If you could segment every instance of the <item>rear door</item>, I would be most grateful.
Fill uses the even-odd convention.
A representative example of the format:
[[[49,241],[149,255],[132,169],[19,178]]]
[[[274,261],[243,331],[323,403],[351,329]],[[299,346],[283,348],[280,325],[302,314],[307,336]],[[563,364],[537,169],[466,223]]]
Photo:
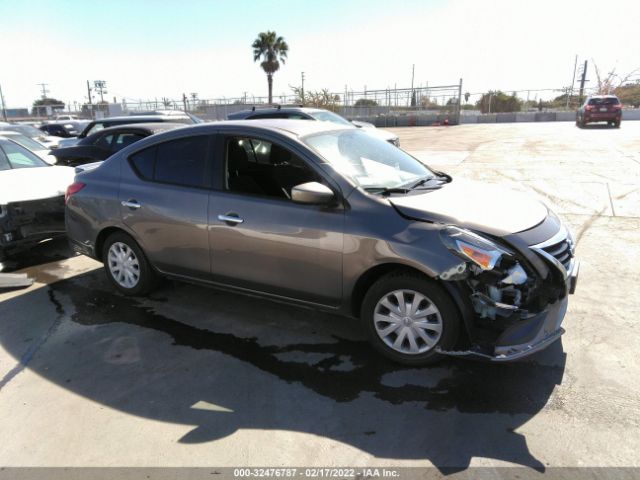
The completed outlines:
[[[135,235],[151,262],[161,271],[180,276],[208,279],[210,272],[208,221],[209,190],[211,186],[211,161],[212,143],[215,138],[210,135],[195,135],[166,141],[133,154],[123,166],[119,196],[123,221]]]

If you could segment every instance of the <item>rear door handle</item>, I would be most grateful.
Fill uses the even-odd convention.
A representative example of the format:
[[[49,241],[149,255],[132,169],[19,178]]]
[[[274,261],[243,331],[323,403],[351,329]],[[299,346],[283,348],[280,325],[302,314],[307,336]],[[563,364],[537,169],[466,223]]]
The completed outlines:
[[[233,214],[229,215],[221,215],[223,214],[217,216],[218,220],[228,223],[235,224],[240,224],[244,222],[244,220],[236,215]]]
[[[135,200],[131,199],[127,201],[122,201],[121,204],[122,206],[127,207],[134,210],[141,208],[141,205]]]

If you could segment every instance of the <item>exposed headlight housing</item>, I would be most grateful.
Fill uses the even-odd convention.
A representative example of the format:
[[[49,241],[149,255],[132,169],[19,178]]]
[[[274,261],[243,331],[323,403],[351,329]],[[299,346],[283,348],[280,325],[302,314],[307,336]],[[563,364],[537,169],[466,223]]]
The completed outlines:
[[[472,262],[483,270],[492,270],[503,255],[512,256],[510,252],[487,239],[470,231],[453,226],[448,226],[440,231],[440,237],[447,248],[463,258]]]

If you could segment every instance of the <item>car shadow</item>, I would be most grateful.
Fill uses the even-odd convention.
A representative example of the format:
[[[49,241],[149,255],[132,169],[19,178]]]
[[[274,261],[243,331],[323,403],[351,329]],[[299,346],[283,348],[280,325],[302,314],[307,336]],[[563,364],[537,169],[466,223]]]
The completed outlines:
[[[0,304],[1,311],[13,312],[10,318],[0,324],[0,344],[19,361],[17,369],[26,368],[78,395],[132,415],[195,427],[176,441],[187,445],[221,439],[241,429],[284,430],[326,437],[357,448],[378,458],[428,460],[446,473],[466,469],[473,457],[485,457],[531,467],[544,472],[544,464],[530,453],[525,436],[516,430],[544,408],[556,408],[551,397],[564,375],[565,357],[560,341],[531,359],[511,364],[494,364],[448,359],[428,368],[412,368],[393,364],[376,355],[362,337],[356,322],[334,315],[180,283],[168,283],[148,299],[128,298],[115,293],[98,270],[11,298]],[[51,314],[48,318],[29,318],[29,304],[48,301]],[[0,379],[0,390],[16,376],[15,368],[11,378]]]
[[[77,255],[71,248],[66,237],[59,237],[33,246],[26,250],[17,252],[2,260],[0,272],[9,273],[14,271],[38,266],[47,263],[63,260]]]

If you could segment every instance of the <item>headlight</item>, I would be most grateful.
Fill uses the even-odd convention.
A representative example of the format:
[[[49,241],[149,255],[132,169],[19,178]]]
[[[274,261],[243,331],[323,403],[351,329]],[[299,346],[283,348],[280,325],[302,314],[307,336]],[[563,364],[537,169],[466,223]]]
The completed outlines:
[[[487,239],[467,230],[452,226],[449,226],[440,231],[440,237],[444,244],[452,251],[462,257],[471,261],[484,270],[492,270],[502,255],[511,255],[511,253]]]

